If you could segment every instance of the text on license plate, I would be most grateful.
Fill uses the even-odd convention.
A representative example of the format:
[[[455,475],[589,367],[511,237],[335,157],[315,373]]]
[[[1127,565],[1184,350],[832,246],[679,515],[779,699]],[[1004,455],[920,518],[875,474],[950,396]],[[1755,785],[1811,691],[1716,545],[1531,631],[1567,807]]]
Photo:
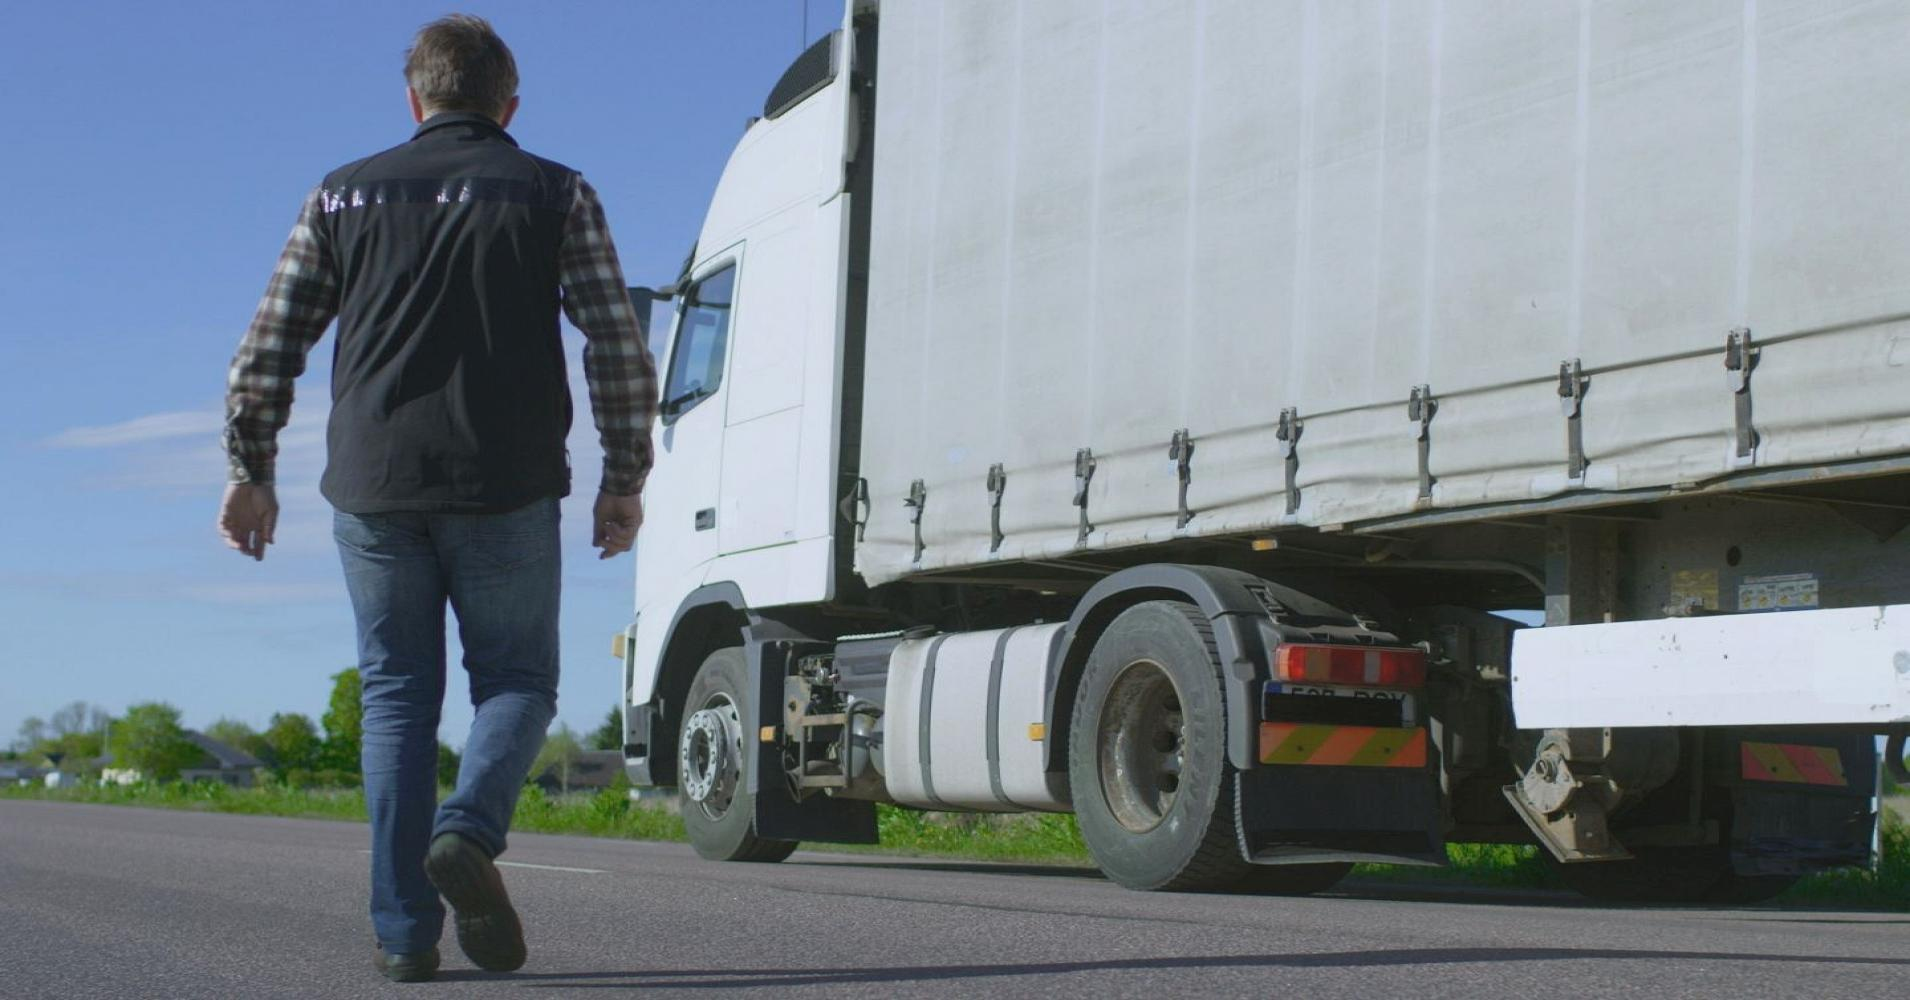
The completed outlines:
[[[1319,685],[1280,683],[1269,683],[1265,686],[1270,694],[1278,694],[1360,698],[1411,703],[1410,693],[1395,690]]]

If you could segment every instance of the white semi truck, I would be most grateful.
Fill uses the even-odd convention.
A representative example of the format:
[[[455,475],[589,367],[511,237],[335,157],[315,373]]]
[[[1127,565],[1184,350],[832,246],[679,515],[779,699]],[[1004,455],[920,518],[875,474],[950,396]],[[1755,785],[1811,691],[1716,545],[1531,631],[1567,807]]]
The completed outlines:
[[[802,842],[873,842],[876,802],[933,810],[1073,812],[1100,868],[1128,887],[1318,891],[1361,860],[1440,864],[1448,842],[1540,843],[1568,884],[1613,899],[1757,900],[1818,868],[1872,863],[1881,735],[1898,769],[1910,713],[1910,146],[1910,7],[1897,2],[1350,0],[849,0],[841,28],[796,59],[734,150],[681,276],[671,285],[662,418],[638,551],[635,622],[619,635],[628,770],[638,784],[678,787],[691,840],[705,857],[771,862]],[[1494,611],[1543,613],[1529,629]]]

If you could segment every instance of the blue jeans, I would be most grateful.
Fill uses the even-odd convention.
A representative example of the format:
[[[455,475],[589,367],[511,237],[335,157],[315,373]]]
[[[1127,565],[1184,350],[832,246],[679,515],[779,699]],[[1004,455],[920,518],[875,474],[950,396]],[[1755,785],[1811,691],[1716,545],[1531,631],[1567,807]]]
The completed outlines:
[[[505,514],[334,514],[334,530],[356,619],[360,669],[363,682],[362,771],[372,836],[371,917],[378,940],[388,953],[413,953],[436,945],[442,930],[445,907],[422,869],[429,842],[438,834],[456,831],[495,856],[501,852],[519,793],[556,710],[560,569],[558,500],[549,498]],[[445,609],[448,602],[456,615],[475,716],[464,750],[455,788],[442,804],[437,803],[437,734],[445,685]]]

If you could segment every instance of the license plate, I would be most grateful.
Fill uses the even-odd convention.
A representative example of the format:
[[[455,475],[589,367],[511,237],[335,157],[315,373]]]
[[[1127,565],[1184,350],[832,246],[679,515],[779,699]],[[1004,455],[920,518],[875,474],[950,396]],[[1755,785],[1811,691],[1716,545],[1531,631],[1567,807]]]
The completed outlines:
[[[1267,688],[1270,693],[1284,694],[1363,698],[1397,701],[1410,701],[1410,696],[1407,692],[1394,690],[1305,684],[1279,683],[1268,683]]]
[[[1269,694],[1350,698],[1389,701],[1399,703],[1405,716],[1409,718],[1413,710],[1413,696],[1406,691],[1328,685],[1283,683],[1268,683],[1265,688]]]

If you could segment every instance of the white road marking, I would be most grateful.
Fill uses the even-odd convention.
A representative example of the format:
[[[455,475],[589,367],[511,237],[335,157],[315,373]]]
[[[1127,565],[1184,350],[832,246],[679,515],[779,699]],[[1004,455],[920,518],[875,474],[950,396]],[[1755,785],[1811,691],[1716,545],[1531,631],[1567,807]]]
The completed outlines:
[[[583,868],[503,861],[493,863],[501,867],[509,867],[588,874],[608,874],[603,870]]]
[[[507,867],[586,874],[609,874],[606,870],[506,861],[497,861],[493,863],[500,867]],[[360,849],[358,853],[368,855],[373,852],[368,849]]]

